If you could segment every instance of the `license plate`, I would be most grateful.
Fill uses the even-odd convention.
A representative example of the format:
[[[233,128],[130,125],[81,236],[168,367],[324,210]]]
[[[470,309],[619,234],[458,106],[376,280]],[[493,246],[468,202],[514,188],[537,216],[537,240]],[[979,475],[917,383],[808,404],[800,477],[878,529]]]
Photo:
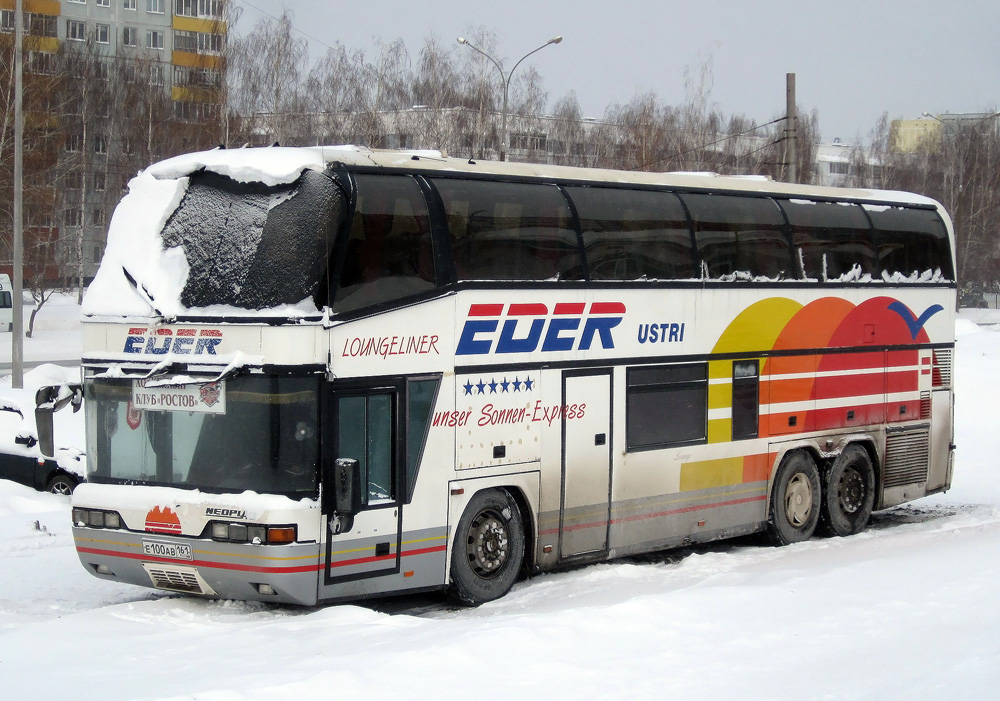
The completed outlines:
[[[142,543],[144,555],[183,560],[192,560],[193,558],[191,546],[186,544],[177,544],[143,540]]]

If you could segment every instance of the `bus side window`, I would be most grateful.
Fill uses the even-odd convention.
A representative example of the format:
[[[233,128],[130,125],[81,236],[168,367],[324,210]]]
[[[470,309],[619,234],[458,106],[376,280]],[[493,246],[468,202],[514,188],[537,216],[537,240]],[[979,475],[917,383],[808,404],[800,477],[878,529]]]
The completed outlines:
[[[796,278],[790,244],[785,233],[784,221],[775,202],[771,198],[706,194],[686,194],[681,196],[688,207],[694,227],[699,257],[707,269],[708,278],[716,278],[736,274],[775,279]]]
[[[631,367],[626,373],[626,448],[629,452],[703,443],[707,440],[708,392],[707,362],[671,365]]]
[[[435,280],[430,224],[426,204],[416,183],[411,177],[358,174],[356,178],[358,193],[355,215],[349,234],[343,266],[333,306],[335,313],[398,299],[434,288]]]
[[[416,482],[417,472],[431,424],[431,419],[440,379],[436,377],[431,379],[410,379],[407,383],[406,440],[406,504],[411,502]]]
[[[899,274],[909,278],[939,272],[946,280],[954,280],[954,272],[951,265],[950,245],[945,227],[937,213],[932,210],[898,207],[879,207],[864,205],[874,225],[880,269],[884,278]]]
[[[759,399],[759,393],[758,360],[734,362],[733,367],[732,394],[732,440],[742,440],[758,437]]]
[[[432,181],[441,196],[449,225],[456,271],[460,280],[577,280],[583,277],[582,259],[577,235],[571,224],[571,213],[565,198],[555,185],[476,181],[439,178]]]
[[[566,187],[579,215],[590,280],[683,279],[696,277],[690,230],[686,215],[677,197],[670,192],[588,187]]]
[[[860,206],[854,204],[834,202],[822,202],[795,199],[781,201],[780,205],[788,218],[792,231],[792,242],[803,267],[804,278],[822,281],[833,281],[864,275],[877,275],[877,263],[871,228]]]

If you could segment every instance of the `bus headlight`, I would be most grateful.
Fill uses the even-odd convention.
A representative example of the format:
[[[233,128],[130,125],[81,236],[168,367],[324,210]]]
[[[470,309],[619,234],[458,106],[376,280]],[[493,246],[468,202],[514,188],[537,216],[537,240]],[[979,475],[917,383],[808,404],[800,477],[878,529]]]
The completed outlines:
[[[212,521],[207,532],[213,540],[224,542],[262,544],[286,544],[296,542],[297,528],[293,525],[269,526],[252,524]]]
[[[121,516],[117,512],[92,509],[74,508],[72,511],[72,519],[75,526],[80,527],[119,529],[123,527]]]

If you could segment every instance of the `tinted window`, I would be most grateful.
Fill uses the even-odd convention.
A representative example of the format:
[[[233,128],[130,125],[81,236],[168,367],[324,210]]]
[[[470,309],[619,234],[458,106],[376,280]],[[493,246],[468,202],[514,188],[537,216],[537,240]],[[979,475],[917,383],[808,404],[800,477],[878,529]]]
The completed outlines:
[[[434,181],[443,201],[450,231],[457,277],[461,280],[513,280],[582,279],[581,256],[576,232],[571,228],[571,214],[565,198],[556,185],[544,185],[439,179]]]
[[[758,360],[736,362],[733,365],[732,404],[732,440],[740,440],[758,437],[759,390],[758,371]]]
[[[333,310],[339,312],[388,301],[431,289],[435,280],[431,234],[426,204],[418,185],[410,177],[371,175],[357,175],[356,179],[358,191],[356,208]]]
[[[738,273],[755,277],[780,278],[797,277],[789,244],[784,232],[784,222],[779,209],[771,199],[707,194],[687,194],[682,196],[689,209],[694,226],[699,259],[705,264],[708,278],[717,278]]]
[[[407,428],[406,447],[407,502],[411,501],[416,479],[417,471],[430,425],[430,420],[439,382],[438,378],[421,380],[410,380],[407,385],[407,411],[406,424]]]
[[[581,226],[590,279],[598,280],[679,279],[696,277],[689,224],[679,200],[672,193],[618,189],[569,187],[568,191],[576,207]]]
[[[864,205],[874,225],[880,267],[884,278],[899,274],[907,277],[919,276],[939,270],[943,277],[950,280],[954,279],[950,247],[945,226],[936,212],[932,210],[898,207],[881,207]]]
[[[855,279],[861,274],[877,275],[877,261],[869,223],[860,206],[846,203],[815,202],[804,200],[790,200],[780,202],[791,224],[793,246],[803,265],[805,277],[824,281],[841,279],[849,276]]]
[[[366,503],[395,498],[392,433],[393,417],[393,397],[389,394],[373,394],[368,396],[352,396],[340,397],[338,403],[339,458],[352,458],[357,460],[361,469]]]
[[[627,394],[626,437],[628,450],[639,450],[705,442],[707,434],[707,364],[694,364],[648,367],[630,369],[627,374]]]

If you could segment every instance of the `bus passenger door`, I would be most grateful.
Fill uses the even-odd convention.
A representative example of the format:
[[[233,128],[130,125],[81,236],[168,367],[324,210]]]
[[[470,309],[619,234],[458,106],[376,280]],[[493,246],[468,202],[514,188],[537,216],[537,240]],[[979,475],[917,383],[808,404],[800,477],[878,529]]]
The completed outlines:
[[[610,520],[610,493],[612,462],[611,407],[612,376],[609,370],[591,371],[566,371],[563,376],[562,401],[562,488],[560,518],[560,559],[566,559],[581,555],[607,552]]]
[[[399,411],[399,388],[391,386],[367,389],[336,391],[331,406],[333,414],[333,455],[328,457],[327,475],[324,490],[332,489],[331,467],[334,458],[351,458],[358,461],[361,473],[362,510],[353,517],[353,523],[343,533],[328,533],[327,540],[324,584],[329,585],[398,573],[400,569],[400,546],[403,499],[401,493]],[[377,592],[382,588],[377,585],[361,586],[359,593]],[[333,514],[327,511],[328,520],[334,524]]]

